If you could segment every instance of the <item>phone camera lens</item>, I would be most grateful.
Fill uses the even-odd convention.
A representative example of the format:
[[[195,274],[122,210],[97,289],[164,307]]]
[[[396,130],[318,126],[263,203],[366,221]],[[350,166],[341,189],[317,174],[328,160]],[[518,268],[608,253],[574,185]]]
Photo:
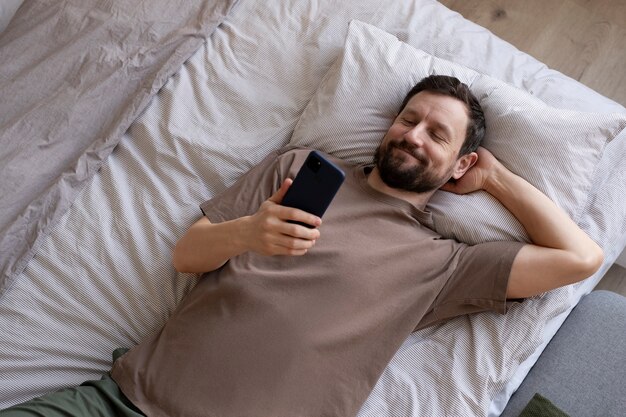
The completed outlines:
[[[314,172],[317,173],[321,167],[321,162],[318,158],[314,157],[311,157],[307,162],[308,167]]]

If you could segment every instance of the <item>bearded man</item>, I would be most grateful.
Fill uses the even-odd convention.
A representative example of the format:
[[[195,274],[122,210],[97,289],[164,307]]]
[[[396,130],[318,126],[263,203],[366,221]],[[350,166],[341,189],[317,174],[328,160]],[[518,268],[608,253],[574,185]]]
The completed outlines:
[[[79,394],[84,386],[43,397],[38,404],[52,408],[63,398],[73,405],[94,397],[114,415],[256,417],[355,416],[393,355],[411,332],[460,315],[490,310],[505,314],[509,303],[581,280],[593,274],[602,263],[603,252],[569,217],[529,183],[508,170],[480,144],[486,127],[483,112],[468,87],[451,76],[430,76],[419,82],[408,94],[378,149],[373,164],[354,166],[335,158],[327,157],[346,172],[346,180],[322,219],[303,211],[279,204],[310,151],[291,147],[273,153],[222,194],[200,205],[204,215],[187,230],[174,249],[174,266],[178,271],[204,274],[161,330],[116,360],[110,375],[87,386],[106,385],[92,394]],[[444,238],[432,230],[432,218],[425,205],[437,189],[460,193],[485,190],[499,200],[524,226],[533,242],[488,242],[472,246]],[[30,402],[9,410],[7,416],[32,416]]]

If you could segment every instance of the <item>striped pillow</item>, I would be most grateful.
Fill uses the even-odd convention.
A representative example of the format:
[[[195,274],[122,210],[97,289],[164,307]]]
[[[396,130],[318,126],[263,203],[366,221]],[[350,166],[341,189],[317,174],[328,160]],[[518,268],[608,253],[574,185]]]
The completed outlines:
[[[583,211],[596,166],[602,156],[605,145],[626,126],[626,116],[621,114],[594,114],[553,108],[527,93],[496,79],[451,62],[437,58],[400,41],[395,37],[373,26],[357,21],[351,21],[343,54],[329,70],[301,116],[291,139],[290,144],[314,148],[356,163],[370,162],[377,147],[394,118],[405,95],[420,79],[432,74],[452,75],[469,85],[485,111],[487,133],[483,144],[510,170],[524,178],[547,195],[576,221]],[[486,241],[501,240],[529,241],[520,223],[494,198],[484,191],[461,195],[437,191],[427,207],[432,211],[437,232],[444,236],[472,244]]]

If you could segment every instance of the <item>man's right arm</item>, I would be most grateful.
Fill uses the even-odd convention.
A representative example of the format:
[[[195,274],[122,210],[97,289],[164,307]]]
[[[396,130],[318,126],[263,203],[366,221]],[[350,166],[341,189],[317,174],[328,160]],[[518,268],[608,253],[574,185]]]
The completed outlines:
[[[267,256],[278,255],[288,255],[297,256],[304,255],[314,244],[319,235],[318,227],[321,223],[321,219],[304,211],[279,205],[292,182],[292,179],[286,179],[278,191],[262,204],[255,214],[220,223],[212,223],[204,216],[191,226],[175,246],[173,254],[173,264],[178,272],[200,273],[207,272],[220,268],[231,258],[248,251],[253,251]],[[313,230],[288,221],[296,221],[314,225]]]
[[[580,281],[595,273],[600,267],[603,261],[603,251],[593,240],[570,219],[568,215],[545,195],[529,183],[504,167],[490,152],[483,148],[478,148],[479,161],[455,184],[447,184],[442,189],[463,194],[482,188],[501,202],[517,219],[525,228],[533,244],[524,245],[519,251],[512,265],[507,293],[507,298],[525,298]]]

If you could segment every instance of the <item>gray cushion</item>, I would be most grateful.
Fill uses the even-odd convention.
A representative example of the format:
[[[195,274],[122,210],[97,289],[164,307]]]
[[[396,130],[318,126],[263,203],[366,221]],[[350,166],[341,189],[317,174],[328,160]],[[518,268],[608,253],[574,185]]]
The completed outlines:
[[[572,417],[622,416],[626,407],[626,297],[607,291],[595,291],[584,297],[563,324],[531,370],[518,390],[512,397],[501,417],[517,417],[535,393],[539,393]]]

